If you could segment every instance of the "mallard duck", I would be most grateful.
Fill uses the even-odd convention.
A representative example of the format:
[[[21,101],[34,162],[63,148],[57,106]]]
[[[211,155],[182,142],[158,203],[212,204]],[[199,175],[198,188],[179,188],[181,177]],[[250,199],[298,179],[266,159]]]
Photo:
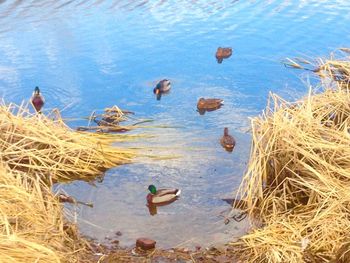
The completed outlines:
[[[32,93],[31,101],[34,107],[37,112],[40,112],[45,102],[44,97],[41,95],[39,87],[35,87],[33,94]]]
[[[200,98],[197,104],[197,106],[198,110],[203,111],[207,110],[208,111],[217,109],[221,107],[223,103],[223,100],[221,99],[211,98],[207,99],[203,98]]]
[[[232,54],[232,48],[226,47],[228,48],[223,48],[219,47],[216,52],[216,58],[218,62],[218,63],[222,63],[223,59],[229,58]]]
[[[167,93],[171,88],[171,84],[169,80],[165,79],[164,79],[160,81],[159,81],[153,91],[155,93],[153,94],[159,95],[157,94]]]
[[[148,189],[150,192],[147,196],[147,200],[148,204],[153,205],[160,206],[169,204],[173,202],[178,199],[181,193],[181,190],[177,189],[158,189],[158,191],[154,185],[149,185]]]
[[[236,143],[234,138],[228,133],[228,129],[226,126],[224,129],[224,134],[220,140],[221,145],[226,149],[226,150],[231,151],[234,149]]]

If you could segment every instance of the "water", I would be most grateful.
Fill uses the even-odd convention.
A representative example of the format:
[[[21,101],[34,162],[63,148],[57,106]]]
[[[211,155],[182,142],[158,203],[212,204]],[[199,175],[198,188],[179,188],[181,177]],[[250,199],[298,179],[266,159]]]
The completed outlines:
[[[166,124],[175,128],[141,131],[157,137],[134,142],[133,146],[154,147],[153,153],[181,155],[181,158],[161,161],[140,160],[136,163],[109,170],[103,183],[93,187],[85,183],[77,182],[63,187],[68,193],[82,200],[95,202],[94,208],[81,207],[77,209],[81,232],[102,240],[120,230],[124,234],[119,238],[122,245],[131,245],[137,237],[146,236],[156,239],[162,247],[203,245],[224,242],[242,234],[246,228],[245,222],[225,225],[220,214],[229,208],[220,198],[229,196],[239,184],[249,155],[250,135],[246,133],[250,118],[264,109],[269,91],[276,92],[289,99],[297,98],[305,94],[305,77],[301,71],[287,69],[280,63],[284,58],[299,56],[309,57],[326,56],[338,47],[349,46],[350,2],[345,0],[323,1],[275,1],[165,1],[114,1],[110,0],[82,1],[41,1],[1,0],[0,5],[0,96],[17,103],[29,98],[35,86],[40,86],[46,99],[46,108],[64,108],[63,115],[67,117],[87,116],[94,110],[116,105],[135,112],[137,117],[156,119],[155,124]],[[151,182],[160,187],[177,187],[182,189],[182,198],[171,205],[159,209],[156,216],[150,216],[145,205],[146,188]],[[218,97],[225,100],[225,105],[219,110],[200,116],[196,111],[196,103],[199,97]],[[226,125],[238,142],[233,154],[225,152],[217,143]],[[172,92],[157,102],[152,92],[154,86],[161,78],[169,78],[172,83]],[[233,47],[233,56],[219,65],[213,57],[218,46]],[[71,126],[80,124],[72,121]]]

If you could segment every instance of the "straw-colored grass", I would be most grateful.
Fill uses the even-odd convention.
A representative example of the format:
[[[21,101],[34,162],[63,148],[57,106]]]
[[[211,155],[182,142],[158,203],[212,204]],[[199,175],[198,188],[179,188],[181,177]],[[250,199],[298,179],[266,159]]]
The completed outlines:
[[[24,106],[17,106],[12,104],[8,106],[2,104],[0,107],[0,160],[6,163],[11,169],[21,171],[30,174],[39,174],[44,176],[46,181],[60,182],[79,179],[89,181],[102,174],[107,169],[122,164],[129,163],[135,155],[134,151],[114,147],[110,144],[117,140],[120,141],[127,140],[125,136],[99,134],[93,133],[87,133],[74,131],[64,124],[58,114],[56,117],[30,113],[28,108]]]
[[[309,95],[297,102],[290,103],[271,93],[267,108],[261,116],[252,119],[252,148],[248,168],[239,189],[237,199],[243,199],[247,204],[247,211],[253,225],[252,231],[232,244],[239,248],[241,259],[245,262],[350,262],[349,251],[350,225],[350,123],[349,60],[340,61],[328,60],[318,67],[323,69],[315,72],[325,80],[322,85],[328,85],[320,92],[310,90]]]
[[[122,164],[129,163],[135,155],[135,150],[119,149],[111,143],[127,141],[134,136],[97,134],[74,131],[64,124],[58,111],[54,111],[47,115],[30,113],[29,108],[23,105],[19,106],[11,104],[7,107],[3,102],[0,106],[0,262],[8,263],[15,262],[88,262],[87,242],[80,238],[75,227],[64,221],[63,214],[63,208],[58,199],[52,193],[50,188],[53,182],[62,182],[74,180],[93,180],[109,168]]]
[[[72,228],[66,228],[64,224],[62,206],[51,192],[48,186],[41,181],[39,177],[28,176],[23,173],[17,172],[12,172],[0,165],[0,262],[8,263],[48,262],[78,262],[84,252],[84,246]],[[70,229],[70,236],[68,233],[65,229]]]

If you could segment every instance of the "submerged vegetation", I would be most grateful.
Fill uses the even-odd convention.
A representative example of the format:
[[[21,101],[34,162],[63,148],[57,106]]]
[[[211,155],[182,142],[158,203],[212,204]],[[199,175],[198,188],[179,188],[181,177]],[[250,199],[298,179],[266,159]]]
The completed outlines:
[[[320,61],[313,71],[322,78],[322,91],[311,90],[307,96],[299,101],[290,103],[274,94],[270,96],[267,108],[261,116],[252,119],[252,146],[249,164],[245,175],[239,189],[236,200],[241,199],[247,205],[246,210],[253,226],[251,232],[231,244],[237,248],[239,257],[245,262],[349,262],[350,237],[350,132],[350,60],[346,59]]]

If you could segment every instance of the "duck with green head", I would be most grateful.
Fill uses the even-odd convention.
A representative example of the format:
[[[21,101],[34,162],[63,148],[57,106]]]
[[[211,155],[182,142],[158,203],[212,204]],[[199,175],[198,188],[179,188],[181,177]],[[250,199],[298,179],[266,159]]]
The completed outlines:
[[[153,205],[160,206],[169,204],[173,202],[178,199],[181,193],[181,190],[177,189],[173,189],[169,188],[165,189],[158,189],[158,191],[154,185],[149,185],[148,189],[150,192],[146,197],[148,204]]]
[[[40,90],[38,86],[36,86],[32,95],[31,99],[31,103],[32,103],[34,107],[37,112],[41,112],[41,110],[45,102],[45,100],[43,96],[41,95]]]

